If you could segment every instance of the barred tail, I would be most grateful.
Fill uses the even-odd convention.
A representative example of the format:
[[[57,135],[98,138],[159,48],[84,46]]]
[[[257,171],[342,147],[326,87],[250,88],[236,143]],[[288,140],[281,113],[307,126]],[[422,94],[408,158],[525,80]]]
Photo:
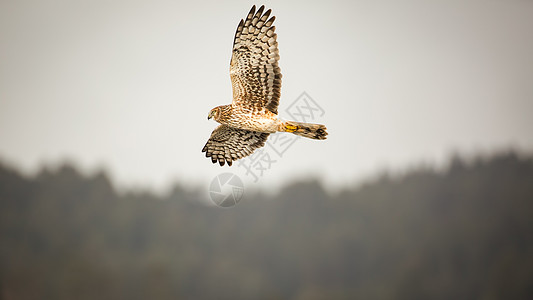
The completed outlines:
[[[292,121],[284,121],[279,131],[284,132],[290,132],[300,136],[306,137],[308,138],[321,140],[326,139],[327,134],[327,128],[323,125],[318,124],[304,123]]]

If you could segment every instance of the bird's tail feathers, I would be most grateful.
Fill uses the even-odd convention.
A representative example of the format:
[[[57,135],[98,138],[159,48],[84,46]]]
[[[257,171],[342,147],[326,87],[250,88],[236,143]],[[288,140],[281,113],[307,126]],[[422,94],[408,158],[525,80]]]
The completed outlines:
[[[327,133],[327,129],[324,125],[318,124],[305,123],[293,121],[284,121],[280,129],[281,132],[289,132],[301,136],[308,138],[320,140],[326,139]]]

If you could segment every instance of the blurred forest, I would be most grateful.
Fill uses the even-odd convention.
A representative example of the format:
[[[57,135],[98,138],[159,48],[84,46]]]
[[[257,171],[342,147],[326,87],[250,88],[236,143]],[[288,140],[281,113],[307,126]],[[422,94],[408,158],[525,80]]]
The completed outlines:
[[[296,182],[287,186],[274,196],[246,191],[245,199],[232,209],[203,206],[198,200],[207,191],[182,188],[179,184],[168,196],[157,196],[147,191],[118,193],[104,172],[85,176],[70,164],[47,168],[32,176],[24,176],[11,167],[0,163],[0,299],[360,299],[533,299],[533,158],[507,153],[468,161],[455,156],[445,172],[422,167],[397,176],[386,175],[329,195],[317,181]]]

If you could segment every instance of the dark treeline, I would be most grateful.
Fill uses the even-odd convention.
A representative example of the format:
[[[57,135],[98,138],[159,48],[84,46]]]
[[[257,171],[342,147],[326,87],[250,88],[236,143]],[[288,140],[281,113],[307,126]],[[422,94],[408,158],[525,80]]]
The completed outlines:
[[[284,188],[276,196],[252,195],[247,191],[246,199],[233,209],[222,209],[200,205],[194,192],[178,187],[168,196],[157,197],[147,192],[117,194],[104,172],[86,177],[68,164],[27,178],[7,166],[0,166],[0,299],[361,299],[533,299],[533,160],[512,154],[503,154],[490,158],[465,162],[455,158],[446,172],[437,172],[427,169],[414,170],[402,176],[380,178],[361,186],[346,189],[335,195],[328,195],[316,181],[294,183]]]

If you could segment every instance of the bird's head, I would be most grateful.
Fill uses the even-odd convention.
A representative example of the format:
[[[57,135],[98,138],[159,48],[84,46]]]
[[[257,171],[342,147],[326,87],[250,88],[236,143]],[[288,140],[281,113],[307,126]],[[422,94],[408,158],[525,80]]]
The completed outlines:
[[[220,107],[216,107],[212,109],[211,109],[208,115],[208,120],[212,118],[215,118],[213,119],[217,120],[221,113],[221,111]]]

